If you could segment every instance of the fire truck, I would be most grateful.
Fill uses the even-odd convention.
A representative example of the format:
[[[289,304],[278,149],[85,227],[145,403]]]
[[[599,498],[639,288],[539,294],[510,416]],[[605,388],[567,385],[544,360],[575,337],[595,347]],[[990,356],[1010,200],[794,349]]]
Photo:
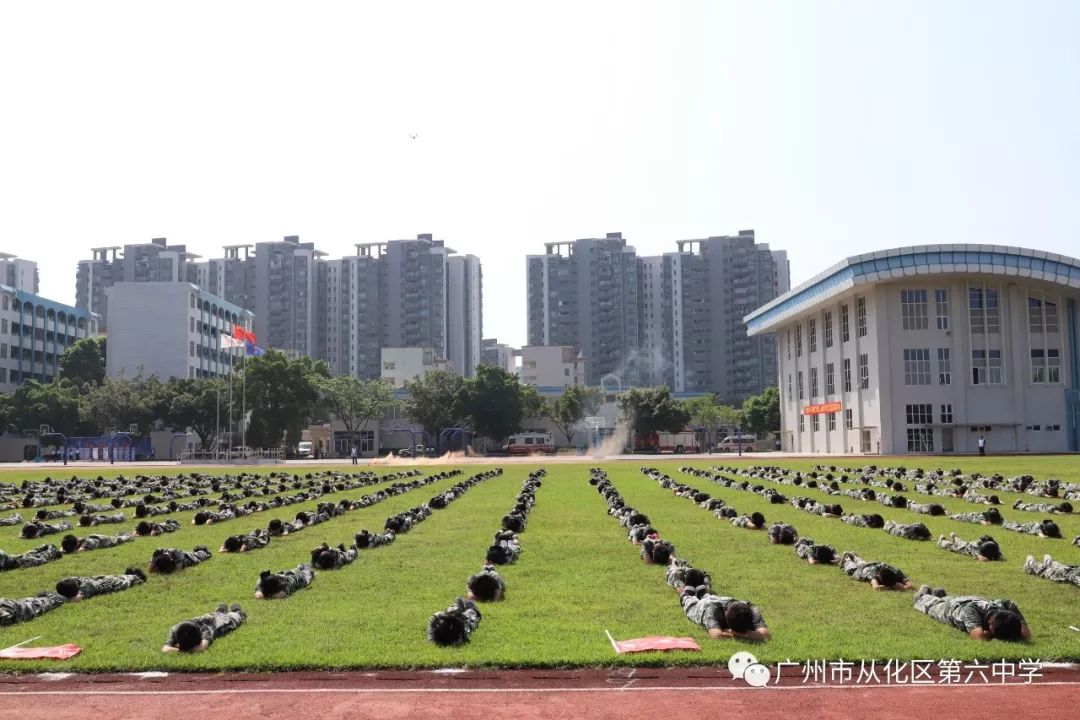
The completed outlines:
[[[508,455],[527,455],[535,453],[555,454],[556,450],[551,433],[527,432],[514,434],[509,437],[504,448]]]
[[[635,433],[634,437],[633,453],[673,453],[677,454],[690,453],[699,453],[701,449],[696,433],[690,429],[675,433],[663,432]]]

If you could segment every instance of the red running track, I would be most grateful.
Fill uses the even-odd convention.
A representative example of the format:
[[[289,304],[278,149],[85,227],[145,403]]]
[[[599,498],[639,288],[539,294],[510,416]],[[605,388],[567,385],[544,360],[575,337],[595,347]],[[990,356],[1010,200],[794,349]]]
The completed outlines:
[[[639,669],[618,669],[416,672],[321,672],[258,674],[176,674],[144,678],[128,675],[54,675],[0,676],[0,718],[63,720],[67,718],[153,718],[157,720],[203,720],[220,717],[263,720],[283,716],[329,720],[340,718],[479,718],[483,720],[533,720],[539,718],[661,718],[674,716],[715,717],[748,717],[754,720],[868,717],[882,720],[943,717],[957,720],[1030,717],[1075,718],[1075,703],[1080,694],[1080,673],[1075,669],[1046,670],[1030,684],[832,686],[803,684],[800,677],[786,678],[780,685],[754,689],[721,669]]]

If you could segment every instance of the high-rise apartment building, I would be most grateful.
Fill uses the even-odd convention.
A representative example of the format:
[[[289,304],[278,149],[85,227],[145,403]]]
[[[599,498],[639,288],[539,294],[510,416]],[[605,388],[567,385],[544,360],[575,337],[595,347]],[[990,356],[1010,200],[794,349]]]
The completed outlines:
[[[467,378],[475,375],[476,366],[481,363],[482,339],[482,273],[480,259],[474,255],[450,255],[447,259],[447,353],[446,358]]]
[[[780,295],[790,282],[786,253],[755,242],[754,230],[745,230],[736,235],[677,241],[677,251],[662,256],[641,259],[642,271],[643,363],[647,371],[645,381],[650,384],[668,384],[677,392],[713,392],[726,401],[737,403],[776,384],[775,341],[771,334],[748,338],[742,318],[753,309]]]
[[[165,238],[155,238],[148,243],[92,248],[92,260],[82,260],[78,263],[76,287],[76,307],[96,313],[100,316],[99,330],[107,330],[107,303],[106,290],[119,283],[188,281],[189,261],[199,256],[187,252],[185,245],[169,246]]]
[[[15,255],[6,253],[0,253],[0,283],[22,292],[35,294],[39,293],[39,274],[36,262],[20,258]]]
[[[516,367],[515,352],[513,348],[507,344],[501,343],[495,338],[486,338],[482,340],[481,364],[499,368],[511,373],[515,373],[517,369]]]
[[[528,330],[529,345],[573,346],[587,360],[587,384],[598,385],[604,375],[615,374],[625,386],[639,384],[640,317],[638,267],[636,252],[619,233],[609,233],[603,238],[546,243],[546,254],[527,256]]]
[[[317,308],[318,304],[317,263],[326,253],[315,249],[314,243],[301,243],[298,236],[286,236],[282,241],[256,243],[254,256],[244,262],[254,262],[253,298],[244,307],[254,313],[254,331],[261,346],[280,350],[294,357],[305,355],[318,358]]]

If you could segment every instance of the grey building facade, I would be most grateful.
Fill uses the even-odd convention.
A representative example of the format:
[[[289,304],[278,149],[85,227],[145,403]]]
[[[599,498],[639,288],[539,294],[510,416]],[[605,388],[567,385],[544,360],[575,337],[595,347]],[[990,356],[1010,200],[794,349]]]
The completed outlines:
[[[640,319],[638,265],[635,249],[627,244],[621,233],[608,233],[606,237],[545,244],[546,254],[527,256],[528,337],[530,345],[572,346],[588,359],[586,383],[597,386],[602,376],[612,374],[619,376],[624,387],[640,382]]]

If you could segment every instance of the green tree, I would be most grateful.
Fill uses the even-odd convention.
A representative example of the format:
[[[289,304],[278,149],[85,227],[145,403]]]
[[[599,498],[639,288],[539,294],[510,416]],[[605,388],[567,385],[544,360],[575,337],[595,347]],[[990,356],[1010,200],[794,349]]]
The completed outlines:
[[[81,420],[93,428],[93,432],[104,433],[109,427],[114,427],[119,431],[127,431],[130,424],[138,425],[139,434],[147,434],[159,420],[166,416],[170,394],[169,389],[154,376],[145,379],[141,374],[132,379],[122,378],[107,378],[100,385],[84,388],[79,410]]]
[[[566,388],[563,394],[552,402],[548,417],[564,435],[568,443],[571,443],[577,425],[587,416],[594,415],[601,404],[601,394],[598,388],[592,388],[578,385],[574,385]]]
[[[59,360],[59,367],[57,378],[69,380],[78,387],[93,386],[101,385],[105,378],[106,366],[106,337],[81,338],[63,352]]]
[[[219,420],[227,416],[227,385],[227,380],[220,378],[188,378],[171,381],[168,385],[171,391],[168,408],[163,417],[163,422],[174,431],[183,431],[189,428],[199,436],[202,447],[208,449],[211,445],[211,439],[219,427]]]
[[[394,400],[391,385],[380,379],[362,380],[350,375],[323,379],[319,384],[320,404],[330,415],[336,418],[343,424],[351,439],[355,441],[356,434],[365,430],[370,421],[381,418],[393,404]]]
[[[741,411],[731,406],[722,404],[716,396],[710,393],[687,401],[684,403],[690,415],[690,422],[693,426],[703,428],[707,436],[707,446],[712,447],[716,441],[716,433],[727,427],[740,425],[741,419]]]
[[[683,430],[690,421],[690,415],[684,404],[672,398],[668,386],[634,388],[619,394],[616,401],[622,415],[629,424],[632,431],[638,435],[654,432],[677,432]]]
[[[769,432],[778,432],[780,428],[780,397],[778,388],[774,386],[768,388],[761,394],[749,397],[744,401],[742,409],[743,421],[743,427],[756,435],[760,435]]]
[[[436,370],[428,373],[420,380],[406,381],[404,386],[409,398],[403,403],[405,415],[418,424],[429,434],[431,442],[435,442],[441,430],[448,427],[462,426],[468,420],[464,408],[464,394],[465,380],[460,376],[450,371]]]
[[[300,439],[302,430],[309,422],[313,411],[319,399],[319,385],[330,376],[326,362],[313,360],[306,356],[291,360],[280,351],[269,350],[265,354],[246,358],[238,375],[233,378],[234,408],[237,403],[235,396],[238,387],[247,396],[243,405],[250,414],[246,441],[249,446],[267,448],[279,447],[284,443],[294,446]]]
[[[86,434],[88,429],[80,419],[80,396],[77,386],[67,381],[58,381],[47,383],[31,380],[22,384],[9,396],[4,396],[4,423],[6,428],[16,432],[28,429],[36,429],[42,424],[49,424],[55,432],[71,437]]]
[[[462,409],[477,434],[501,445],[509,435],[519,430],[526,413],[526,395],[530,398],[529,403],[534,404],[533,395],[536,389],[521,384],[518,376],[498,367],[490,366],[478,366],[476,375],[465,383],[463,390]]]

